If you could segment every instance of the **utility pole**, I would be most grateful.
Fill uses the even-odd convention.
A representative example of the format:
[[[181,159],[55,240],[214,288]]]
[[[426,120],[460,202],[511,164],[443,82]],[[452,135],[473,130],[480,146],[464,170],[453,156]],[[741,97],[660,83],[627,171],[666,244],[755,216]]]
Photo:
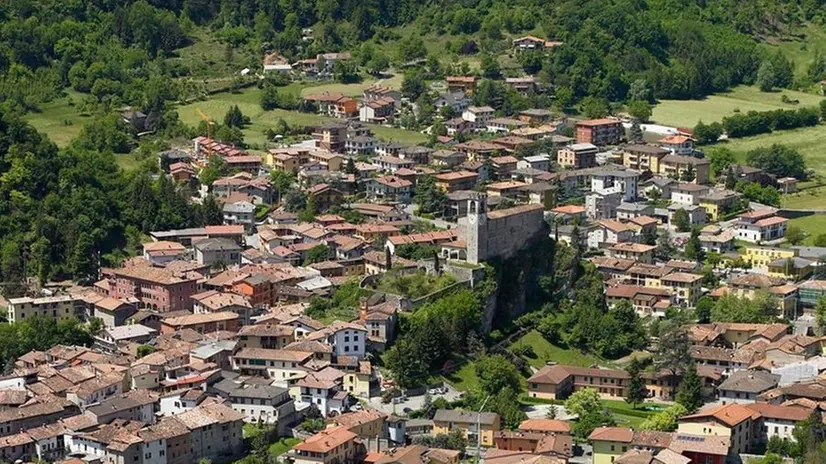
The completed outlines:
[[[488,395],[483,402],[479,409],[477,413],[477,450],[476,448],[477,456],[477,463],[482,464],[481,443],[481,413],[489,399],[491,395]]]

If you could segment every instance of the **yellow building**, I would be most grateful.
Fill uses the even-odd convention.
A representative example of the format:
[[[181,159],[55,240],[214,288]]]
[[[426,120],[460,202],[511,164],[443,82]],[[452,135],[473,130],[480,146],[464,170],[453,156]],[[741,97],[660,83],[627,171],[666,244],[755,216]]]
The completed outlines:
[[[784,259],[793,258],[797,256],[798,251],[793,249],[786,249],[773,247],[755,246],[745,246],[741,253],[742,259],[752,265],[752,267],[766,273],[768,272],[768,265],[773,261],[780,259]]]
[[[781,258],[768,263],[767,267],[769,276],[795,281],[804,280],[814,273],[814,267],[812,262],[799,257],[792,257],[790,258]]]
[[[634,435],[633,430],[629,428],[613,427],[599,427],[592,432],[589,439],[593,447],[593,464],[611,464],[620,456],[626,452],[631,448]]]
[[[753,444],[757,442],[760,437],[755,435],[753,428],[753,419],[754,411],[740,404],[734,403],[728,405],[711,407],[694,414],[680,418],[678,426],[678,432],[696,435],[711,436],[724,436],[730,438],[731,450],[734,454],[748,453],[751,449]]]
[[[705,208],[710,222],[717,222],[722,214],[724,214],[729,211],[735,204],[740,195],[735,192],[724,190],[722,191],[713,191],[699,197],[699,206]]]
[[[674,272],[664,276],[661,280],[663,286],[670,289],[677,304],[681,304],[688,307],[694,307],[702,292],[701,285],[703,276],[698,274],[678,272]]]
[[[625,274],[631,284],[649,288],[663,288],[662,279],[672,272],[672,268],[665,266],[657,266],[652,264],[636,263],[627,270]]]
[[[448,434],[454,430],[461,430],[471,444],[476,443],[480,436],[482,446],[494,446],[494,433],[500,431],[500,418],[498,414],[487,412],[478,413],[469,411],[448,410],[440,409],[436,413],[433,419],[433,435]],[[477,433],[477,420],[480,425],[480,431]]]
[[[669,154],[669,150],[660,147],[649,145],[629,145],[624,148],[622,164],[626,167],[632,169],[643,171],[649,171],[655,173],[659,172],[659,164],[663,157]]]
[[[69,295],[63,295],[61,296],[56,296],[37,298],[24,297],[18,298],[12,298],[8,300],[8,322],[11,323],[27,320],[35,316],[54,319],[52,320],[59,321],[75,317],[76,313],[76,307],[84,301]]]

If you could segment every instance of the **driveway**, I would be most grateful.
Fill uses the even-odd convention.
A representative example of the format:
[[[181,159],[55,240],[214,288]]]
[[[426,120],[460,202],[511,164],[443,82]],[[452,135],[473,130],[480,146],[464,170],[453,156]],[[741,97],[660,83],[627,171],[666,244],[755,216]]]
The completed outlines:
[[[371,398],[368,403],[369,407],[378,410],[387,414],[406,415],[404,409],[415,410],[423,408],[425,395],[418,395],[416,396],[408,396],[407,400],[395,405],[391,403],[386,404],[382,403],[380,396]],[[458,399],[461,392],[449,385],[445,384],[448,393],[441,395],[431,395],[431,401],[439,397],[444,398],[448,401],[454,401]]]

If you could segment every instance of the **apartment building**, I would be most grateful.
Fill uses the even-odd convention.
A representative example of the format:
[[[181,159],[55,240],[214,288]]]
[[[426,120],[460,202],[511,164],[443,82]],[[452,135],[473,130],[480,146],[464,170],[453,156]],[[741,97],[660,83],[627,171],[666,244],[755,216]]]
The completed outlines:
[[[661,160],[671,152],[664,148],[648,145],[635,145],[624,146],[623,151],[623,165],[628,168],[643,171],[649,171],[653,173],[658,173]]]
[[[564,399],[574,392],[586,388],[590,388],[596,390],[602,398],[609,399],[625,398],[630,381],[630,377],[626,371],[595,368],[584,368],[562,365],[547,365],[528,379],[528,395],[534,398],[549,399]]]
[[[603,118],[604,119],[584,120],[576,123],[576,139],[579,144],[591,144],[599,146],[614,145],[618,144],[624,135],[624,130],[620,121],[615,119]]]
[[[109,296],[120,299],[137,298],[141,307],[161,312],[188,310],[192,305],[191,296],[197,293],[197,278],[183,272],[176,272],[167,268],[161,268],[140,265],[115,269],[111,272],[113,276],[109,283]]]
[[[589,142],[583,142],[560,148],[557,153],[557,164],[561,167],[576,169],[582,169],[596,167],[596,155],[598,151],[597,146]]]
[[[463,433],[470,443],[475,443],[480,439],[482,446],[494,446],[494,441],[495,433],[501,429],[499,415],[495,413],[487,412],[478,413],[469,411],[449,410],[440,409],[436,413],[433,419],[433,435],[448,434],[455,430],[459,430]]]
[[[35,316],[46,318],[50,318],[56,321],[59,321],[83,315],[84,302],[81,298],[69,295],[34,298],[27,297],[15,298],[10,298],[8,301],[7,318],[9,323],[19,322]]]

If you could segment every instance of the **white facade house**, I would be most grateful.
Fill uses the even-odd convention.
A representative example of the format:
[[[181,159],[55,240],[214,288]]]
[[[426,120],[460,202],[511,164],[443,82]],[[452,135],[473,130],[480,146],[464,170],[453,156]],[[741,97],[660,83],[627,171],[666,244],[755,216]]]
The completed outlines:
[[[709,194],[710,188],[706,186],[695,184],[684,183],[671,187],[671,201],[677,203],[688,205],[698,205],[700,197]]]
[[[773,216],[752,222],[742,220],[737,223],[737,238],[748,242],[755,243],[776,240],[785,237],[788,219],[777,216]]]
[[[639,173],[632,171],[608,171],[596,172],[591,175],[591,192],[606,195],[619,193],[622,201],[628,202],[633,201],[637,198],[639,191]]]
[[[477,128],[481,128],[486,127],[488,122],[494,117],[495,110],[489,106],[484,106],[480,107],[474,106],[469,106],[462,114],[462,119],[472,124]]]
[[[357,358],[362,361],[366,353],[366,347],[367,329],[363,326],[357,324],[346,322],[337,321],[327,327],[314,333],[309,334],[306,338],[312,340],[325,341],[333,347],[333,354],[336,356],[352,356]]]
[[[537,155],[527,156],[517,162],[517,168],[520,169],[531,168],[544,171],[550,171],[550,166],[551,158],[549,154],[539,154]]]

